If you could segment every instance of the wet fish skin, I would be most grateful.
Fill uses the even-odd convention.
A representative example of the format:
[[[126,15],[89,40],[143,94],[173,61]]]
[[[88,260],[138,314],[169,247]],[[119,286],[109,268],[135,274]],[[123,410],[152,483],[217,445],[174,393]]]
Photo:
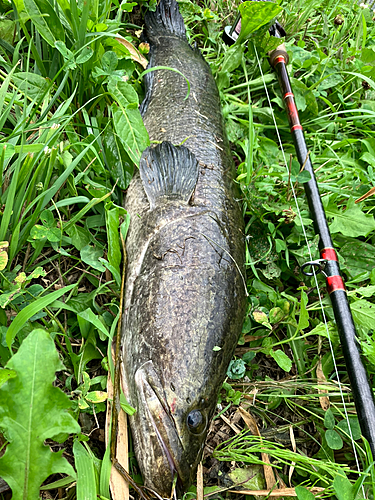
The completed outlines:
[[[146,485],[165,497],[170,496],[174,473],[178,474],[180,489],[185,490],[191,482],[202,453],[204,443],[222,383],[240,333],[246,308],[246,299],[243,275],[244,251],[243,220],[238,200],[239,194],[234,181],[235,171],[222,120],[219,95],[211,71],[198,50],[192,49],[186,40],[184,26],[175,0],[161,0],[156,12],[146,15],[146,37],[151,47],[150,66],[167,66],[178,69],[188,78],[192,90],[186,100],[186,80],[174,71],[159,70],[146,75],[147,95],[142,107],[144,121],[152,141],[164,142],[148,149],[143,154],[139,172],[134,176],[127,193],[125,207],[131,215],[131,223],[127,240],[128,261],[122,336],[122,384],[127,399],[137,410],[130,420],[136,454]],[[162,185],[170,177],[173,182]],[[182,147],[172,146],[184,142]]]

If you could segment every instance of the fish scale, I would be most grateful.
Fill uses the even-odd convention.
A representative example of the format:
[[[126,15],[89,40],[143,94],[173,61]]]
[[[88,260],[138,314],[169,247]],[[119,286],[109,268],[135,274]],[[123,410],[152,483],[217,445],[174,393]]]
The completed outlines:
[[[191,48],[186,39],[184,25],[175,0],[161,0],[155,13],[148,12],[145,19],[145,37],[150,43],[150,67],[167,66],[180,71],[190,82],[191,92],[186,100],[187,87],[185,79],[175,71],[157,70],[146,75],[146,97],[141,107],[145,125],[154,144],[143,152],[139,169],[130,184],[126,195],[125,208],[132,217],[126,242],[128,260],[122,332],[122,385],[128,401],[137,411],[129,418],[136,456],[146,485],[163,497],[170,497],[173,480],[177,473],[177,487],[183,492],[192,481],[203,450],[205,439],[217,402],[217,398],[241,331],[247,303],[244,276],[245,242],[239,190],[233,179],[236,173],[222,121],[219,93],[209,67],[197,49]]]

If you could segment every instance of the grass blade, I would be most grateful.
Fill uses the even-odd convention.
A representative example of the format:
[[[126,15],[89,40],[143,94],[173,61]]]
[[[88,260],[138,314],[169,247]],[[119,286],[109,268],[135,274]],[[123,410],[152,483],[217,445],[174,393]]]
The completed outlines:
[[[14,339],[17,334],[28,320],[34,315],[69,291],[73,289],[77,284],[72,284],[38,299],[34,302],[25,307],[15,318],[9,327],[6,336],[6,341],[9,349],[10,349]]]
[[[93,461],[81,443],[77,439],[73,445],[73,451],[75,459],[75,464],[77,472],[77,500],[96,500],[97,498],[95,469]]]

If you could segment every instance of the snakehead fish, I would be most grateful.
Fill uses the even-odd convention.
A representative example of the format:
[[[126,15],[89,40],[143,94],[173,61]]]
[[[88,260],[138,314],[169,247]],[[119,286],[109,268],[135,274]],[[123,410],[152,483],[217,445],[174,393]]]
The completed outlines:
[[[240,333],[246,308],[246,293],[243,268],[245,259],[244,230],[237,187],[234,182],[235,170],[223,125],[218,91],[209,67],[198,50],[187,43],[184,23],[175,0],[161,0],[155,12],[147,12],[145,19],[145,36],[150,45],[150,67],[160,66],[175,68],[190,81],[191,91],[188,97],[186,80],[178,72],[167,69],[154,70],[145,76],[146,94],[141,110],[152,144],[142,155],[139,170],[131,182],[126,195],[125,208],[132,217],[126,244],[128,260],[122,333],[122,383],[125,395],[136,412],[130,419],[135,451],[146,485],[164,497],[170,496],[174,477],[181,491],[189,486],[201,457],[207,432],[217,403],[217,398]]]

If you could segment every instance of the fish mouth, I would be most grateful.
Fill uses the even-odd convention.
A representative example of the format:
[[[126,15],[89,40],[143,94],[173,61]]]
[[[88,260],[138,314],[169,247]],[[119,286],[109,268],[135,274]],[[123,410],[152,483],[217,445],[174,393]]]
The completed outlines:
[[[145,485],[163,497],[170,497],[173,493],[172,489],[177,475],[177,490],[183,490],[190,484],[190,466],[186,458],[184,449],[180,439],[174,419],[167,403],[163,387],[153,366],[152,361],[147,361],[135,372],[135,382],[139,401],[138,410],[131,421],[133,433],[139,436],[139,429],[141,434],[142,449],[138,449],[137,458],[143,474]]]

